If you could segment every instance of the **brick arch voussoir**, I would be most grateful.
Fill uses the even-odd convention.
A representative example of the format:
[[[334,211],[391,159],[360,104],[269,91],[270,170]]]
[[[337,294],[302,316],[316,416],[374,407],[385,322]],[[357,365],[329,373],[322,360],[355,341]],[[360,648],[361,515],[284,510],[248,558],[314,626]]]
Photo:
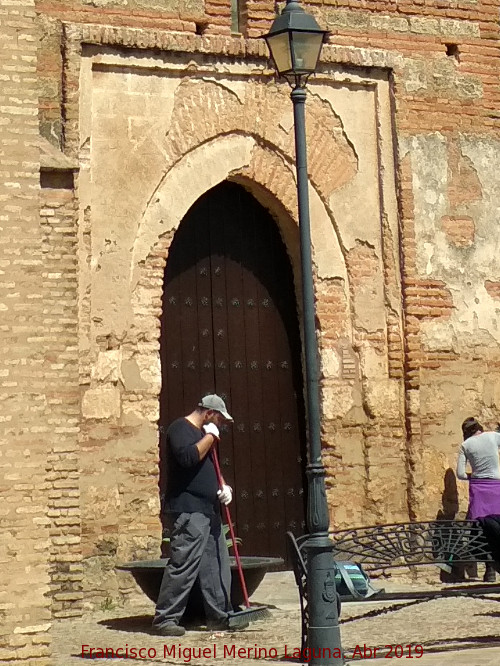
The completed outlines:
[[[232,133],[238,128],[242,128],[244,113],[244,106],[236,94],[220,83],[194,79],[186,79],[179,86],[175,94],[174,108],[170,126],[167,136],[167,143],[170,147],[170,155],[179,158],[202,144],[211,140],[217,136]]]
[[[246,167],[230,175],[230,179],[235,181],[244,180],[248,189],[252,190],[252,184],[268,192],[279,204],[289,217],[297,226],[298,215],[296,183],[291,163],[281,154],[271,147],[258,145],[253,149],[251,161]]]
[[[311,180],[324,199],[328,200],[334,191],[346,184],[356,175],[358,167],[358,161],[356,153],[344,130],[341,120],[334,111],[329,103],[315,95],[310,98],[307,109],[306,122],[306,128],[308,151],[308,167]]]
[[[218,82],[196,79],[186,79],[177,88],[171,123],[167,136],[167,151],[171,159],[171,165],[183,156],[200,145],[222,135],[237,133],[255,136],[258,141],[274,146],[290,161],[295,160],[295,151],[292,107],[287,87],[256,82],[246,84],[244,96],[240,97],[226,85]],[[334,191],[351,180],[357,171],[357,156],[345,133],[341,121],[328,102],[313,94],[307,101],[306,128],[308,139],[309,174],[311,181],[326,202]]]
[[[306,116],[306,130],[308,142],[308,150],[309,174],[311,181],[326,202],[333,192],[351,180],[357,172],[358,163],[357,156],[345,132],[340,119],[327,101],[313,95],[308,98]],[[295,160],[295,143],[293,127],[293,108],[290,100],[288,86],[255,84],[249,87],[245,100],[245,130],[274,146],[291,160]],[[290,118],[287,127],[279,120],[284,118]]]

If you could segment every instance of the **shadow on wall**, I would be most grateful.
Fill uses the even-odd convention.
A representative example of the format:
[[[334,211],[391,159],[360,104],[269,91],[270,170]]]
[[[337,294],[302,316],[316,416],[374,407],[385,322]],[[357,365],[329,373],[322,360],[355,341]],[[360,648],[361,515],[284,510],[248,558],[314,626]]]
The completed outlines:
[[[444,478],[444,489],[442,495],[442,508],[440,508],[436,516],[437,520],[454,520],[459,509],[459,502],[457,484],[455,473],[451,468],[448,468],[445,473]]]
[[[440,508],[436,516],[437,520],[453,520],[457,518],[457,514],[459,510],[459,501],[456,474],[453,469],[449,468],[445,471],[444,480],[444,489],[442,495],[442,508]],[[449,573],[443,570],[440,571],[440,581],[444,583],[454,583],[467,579],[466,571],[469,578],[473,578],[477,577],[477,564],[472,563],[468,564],[457,564],[452,566],[452,570]]]

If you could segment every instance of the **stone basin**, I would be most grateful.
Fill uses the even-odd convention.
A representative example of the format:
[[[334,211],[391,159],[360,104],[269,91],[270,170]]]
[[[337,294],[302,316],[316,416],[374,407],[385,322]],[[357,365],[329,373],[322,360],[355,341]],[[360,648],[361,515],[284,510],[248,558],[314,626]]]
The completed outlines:
[[[130,572],[141,589],[152,601],[156,603],[158,596],[164,569],[168,559],[159,559],[157,560],[144,560],[128,562],[121,565],[117,565],[116,569]],[[283,566],[283,558],[251,556],[240,556],[248,593],[249,597],[255,592],[268,570]],[[191,593],[185,615],[189,619],[204,618],[203,605],[199,588],[195,585]],[[231,601],[234,609],[242,605],[244,601],[238,574],[235,558],[230,556],[232,577],[231,590]]]

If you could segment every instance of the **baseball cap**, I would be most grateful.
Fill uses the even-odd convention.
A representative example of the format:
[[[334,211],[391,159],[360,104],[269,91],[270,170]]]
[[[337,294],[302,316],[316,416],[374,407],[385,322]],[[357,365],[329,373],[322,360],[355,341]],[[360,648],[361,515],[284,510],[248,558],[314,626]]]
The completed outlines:
[[[199,404],[200,407],[207,409],[211,409],[220,412],[226,420],[233,421],[233,419],[228,412],[224,401],[221,397],[216,394],[210,394],[203,397]]]

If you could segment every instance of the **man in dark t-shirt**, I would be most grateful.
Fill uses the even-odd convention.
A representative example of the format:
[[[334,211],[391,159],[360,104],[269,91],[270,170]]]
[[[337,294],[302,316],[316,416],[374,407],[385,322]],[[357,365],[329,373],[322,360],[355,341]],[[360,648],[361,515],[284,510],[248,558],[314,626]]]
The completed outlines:
[[[160,491],[162,517],[166,517],[172,525],[170,541],[171,556],[164,572],[153,622],[153,631],[165,636],[181,636],[186,632],[179,622],[185,610],[191,589],[198,578],[209,629],[229,630],[228,614],[231,610],[230,596],[231,576],[227,546],[221,523],[219,503],[229,504],[232,498],[232,490],[224,481],[220,489],[210,453],[212,447],[219,439],[219,426],[224,421],[233,421],[224,402],[218,395],[212,394],[204,397],[194,411],[187,416],[176,420],[169,426],[165,438],[161,443],[167,468],[160,476],[166,482]]]

